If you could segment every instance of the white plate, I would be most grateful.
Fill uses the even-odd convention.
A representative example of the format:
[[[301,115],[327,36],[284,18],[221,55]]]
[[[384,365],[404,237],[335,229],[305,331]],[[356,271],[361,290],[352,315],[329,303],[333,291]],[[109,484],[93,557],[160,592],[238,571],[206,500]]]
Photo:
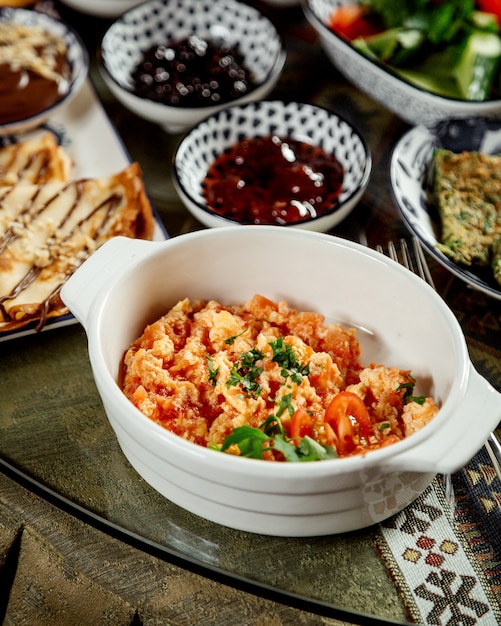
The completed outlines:
[[[22,140],[31,138],[50,130],[56,137],[73,161],[72,180],[87,177],[104,177],[120,171],[130,164],[131,159],[107,116],[90,83],[87,81],[77,96],[41,127],[17,138]],[[42,330],[47,330],[77,323],[73,315],[67,315],[48,320]],[[32,326],[0,334],[0,342],[36,333]],[[158,218],[155,221],[155,229],[153,239],[158,241],[165,240],[168,236]]]
[[[63,4],[79,12],[94,16],[101,18],[113,18],[118,16],[129,9],[141,3],[144,0],[61,0]]]
[[[501,120],[483,118],[450,119],[438,124],[432,129],[421,126],[417,126],[406,133],[396,145],[392,154],[390,168],[390,175],[393,197],[402,218],[408,229],[417,236],[427,251],[440,263],[455,275],[471,286],[497,299],[501,299],[501,285],[496,283],[490,267],[482,268],[473,266],[468,268],[456,264],[436,248],[440,230],[440,221],[437,211],[430,199],[431,168],[434,148],[441,147],[455,152],[468,151],[478,151],[488,154],[501,153]]]

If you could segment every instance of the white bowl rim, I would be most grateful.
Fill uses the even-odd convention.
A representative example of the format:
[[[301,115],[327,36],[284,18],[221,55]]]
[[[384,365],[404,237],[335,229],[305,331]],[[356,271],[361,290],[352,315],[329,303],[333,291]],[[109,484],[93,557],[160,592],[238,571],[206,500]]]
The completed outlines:
[[[171,173],[174,183],[178,190],[182,194],[195,206],[209,216],[227,226],[238,225],[250,226],[254,227],[256,225],[221,216],[214,212],[204,203],[200,202],[192,196],[182,183],[178,174],[177,157],[183,145],[189,140],[192,133],[211,120],[217,123],[219,117],[223,117],[226,110],[243,110],[255,108],[257,109],[264,104],[282,105],[285,111],[289,106],[297,106],[324,111],[332,118],[336,118],[348,126],[361,143],[365,156],[365,162],[360,183],[341,204],[337,203],[329,210],[316,217],[310,217],[280,226],[280,228],[300,228],[308,224],[329,218],[334,214],[342,210],[344,206],[354,201],[357,196],[364,192],[369,182],[372,170],[372,155],[368,141],[355,124],[340,114],[320,105],[297,101],[288,101],[277,99],[267,99],[240,104],[236,103],[201,120],[186,134],[178,145],[173,155]]]
[[[145,1],[146,0],[61,0],[61,3],[80,12],[98,17],[109,18],[117,17],[126,10],[135,6]]]
[[[32,23],[37,20],[47,23],[53,23],[61,25],[65,30],[71,33],[81,50],[83,70],[71,81],[69,90],[56,102],[42,110],[30,116],[15,121],[0,125],[2,135],[8,135],[11,128],[13,133],[21,126],[28,125],[32,126],[39,118],[46,118],[56,108],[62,105],[76,94],[86,79],[89,71],[90,61],[88,50],[78,32],[71,26],[62,20],[47,14],[38,12],[28,9],[6,6],[0,8],[0,22],[8,21],[1,18],[2,16],[10,14],[24,16]]]

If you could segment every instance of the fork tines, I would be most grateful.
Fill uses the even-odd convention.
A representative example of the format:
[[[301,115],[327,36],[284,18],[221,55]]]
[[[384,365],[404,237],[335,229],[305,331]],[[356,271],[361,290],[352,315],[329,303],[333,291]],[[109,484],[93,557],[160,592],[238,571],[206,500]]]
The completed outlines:
[[[423,249],[417,237],[412,237],[413,252],[410,250],[406,239],[400,238],[396,244],[393,240],[388,241],[386,255],[392,259],[418,275],[434,289],[436,289]],[[380,245],[376,245],[376,250],[381,253],[385,254],[384,248]]]

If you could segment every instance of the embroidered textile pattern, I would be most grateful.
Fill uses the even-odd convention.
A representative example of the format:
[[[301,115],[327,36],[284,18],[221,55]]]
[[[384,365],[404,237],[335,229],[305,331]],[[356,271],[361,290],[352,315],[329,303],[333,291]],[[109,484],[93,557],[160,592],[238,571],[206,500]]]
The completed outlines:
[[[380,526],[379,549],[401,593],[411,620],[417,623],[445,626],[495,626],[501,622],[501,564],[499,558],[501,539],[501,487],[486,453],[483,448],[464,469],[450,477],[437,476],[431,486],[409,507]],[[453,491],[453,498],[448,498],[448,491]]]

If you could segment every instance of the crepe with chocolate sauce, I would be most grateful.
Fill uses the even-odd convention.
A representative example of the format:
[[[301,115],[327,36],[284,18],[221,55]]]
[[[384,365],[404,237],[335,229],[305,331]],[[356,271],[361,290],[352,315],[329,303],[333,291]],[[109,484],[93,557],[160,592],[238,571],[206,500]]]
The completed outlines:
[[[33,139],[10,144],[0,149],[0,186],[16,184],[23,181],[35,184],[42,184],[52,181],[66,182],[70,180],[72,164],[71,159],[57,141],[52,133],[48,132]]]
[[[104,178],[91,178],[64,182],[52,179],[41,184],[31,182],[23,177],[14,185],[0,185],[0,332],[15,330],[36,321],[38,331],[48,319],[69,313],[59,296],[60,289],[67,279],[98,247],[111,238],[118,235],[147,239],[152,239],[154,224],[152,208],[146,195],[139,164],[133,163],[120,172]]]

